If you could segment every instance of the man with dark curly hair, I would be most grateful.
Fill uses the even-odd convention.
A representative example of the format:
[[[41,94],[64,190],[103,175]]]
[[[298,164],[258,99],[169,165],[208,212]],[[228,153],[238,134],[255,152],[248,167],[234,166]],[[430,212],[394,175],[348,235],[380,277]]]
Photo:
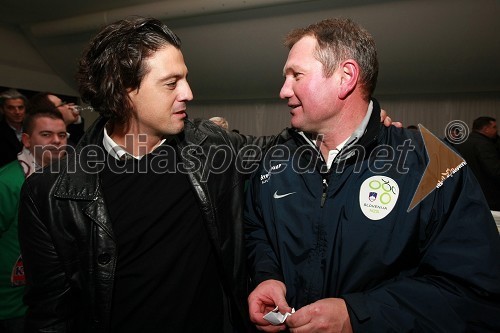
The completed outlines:
[[[190,122],[186,115],[186,103],[194,97],[186,78],[188,73],[183,57],[180,39],[160,21],[148,18],[132,18],[108,25],[91,41],[80,62],[78,75],[81,97],[102,115],[82,137],[80,149],[66,159],[60,174],[47,172],[29,180],[23,190],[20,219],[20,241],[26,269],[27,289],[25,300],[28,306],[26,323],[28,332],[222,332],[232,326],[241,333],[250,330],[244,323],[247,292],[241,228],[242,193],[246,174],[236,167],[237,152],[243,147],[252,144],[263,147],[266,140],[230,133],[209,121]],[[212,147],[218,147],[226,154],[219,154]]]

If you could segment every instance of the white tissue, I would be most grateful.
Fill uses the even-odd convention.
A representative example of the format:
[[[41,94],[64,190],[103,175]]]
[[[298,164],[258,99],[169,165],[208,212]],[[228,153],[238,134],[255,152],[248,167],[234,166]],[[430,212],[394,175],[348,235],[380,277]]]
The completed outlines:
[[[292,307],[292,311],[291,313],[287,312],[283,314],[278,311],[278,305],[277,307],[262,317],[269,322],[274,325],[280,325],[284,323],[288,316],[289,316],[295,312],[295,311]]]

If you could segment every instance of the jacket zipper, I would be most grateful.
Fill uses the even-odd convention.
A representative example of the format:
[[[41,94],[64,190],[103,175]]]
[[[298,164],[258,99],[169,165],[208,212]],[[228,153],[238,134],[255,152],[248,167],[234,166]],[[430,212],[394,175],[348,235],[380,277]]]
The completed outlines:
[[[326,200],[327,194],[328,185],[328,181],[326,177],[328,175],[324,175],[322,181],[322,188],[323,190],[321,200],[321,208],[323,208]]]

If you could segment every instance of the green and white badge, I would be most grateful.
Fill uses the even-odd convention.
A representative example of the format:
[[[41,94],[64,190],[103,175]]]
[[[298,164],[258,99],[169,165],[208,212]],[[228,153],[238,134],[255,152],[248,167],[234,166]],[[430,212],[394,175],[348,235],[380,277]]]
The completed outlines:
[[[364,215],[371,220],[380,220],[387,216],[394,208],[399,196],[399,188],[397,183],[392,178],[385,176],[372,176],[363,182],[360,188],[359,197],[360,207]]]

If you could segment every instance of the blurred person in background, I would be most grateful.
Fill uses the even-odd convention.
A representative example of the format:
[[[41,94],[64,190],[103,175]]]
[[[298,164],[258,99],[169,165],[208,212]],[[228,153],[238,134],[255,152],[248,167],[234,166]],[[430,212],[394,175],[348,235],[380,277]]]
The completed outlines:
[[[23,150],[17,155],[17,159],[0,168],[0,333],[24,333],[24,316],[27,308],[23,302],[25,280],[23,263],[18,240],[18,210],[21,188],[26,178],[30,176],[34,171],[62,158],[65,152],[67,134],[66,127],[61,114],[54,109],[42,110],[27,113],[24,122],[22,138]]]
[[[22,133],[22,126],[25,115],[27,100],[25,96],[15,89],[10,89],[0,93],[0,110],[3,114],[3,118],[0,122],[0,167],[12,161],[16,160],[17,154],[21,151],[22,147],[21,139]]]
[[[29,99],[29,108],[47,108],[53,106],[61,113],[67,126],[67,130],[70,135],[67,143],[75,147],[77,145],[84,133],[84,119],[81,114],[77,111],[77,106],[73,103],[69,103],[63,100],[55,94],[48,92],[41,92],[36,94]]]
[[[225,118],[217,116],[218,117],[213,117],[209,119],[209,120],[213,122],[227,131],[228,129],[229,131],[229,126],[228,122]]]
[[[500,211],[500,152],[497,140],[498,132],[496,119],[488,116],[477,117],[473,122],[472,131],[467,139],[464,143],[455,146],[464,158],[472,170],[478,181],[482,189],[491,210]]]

